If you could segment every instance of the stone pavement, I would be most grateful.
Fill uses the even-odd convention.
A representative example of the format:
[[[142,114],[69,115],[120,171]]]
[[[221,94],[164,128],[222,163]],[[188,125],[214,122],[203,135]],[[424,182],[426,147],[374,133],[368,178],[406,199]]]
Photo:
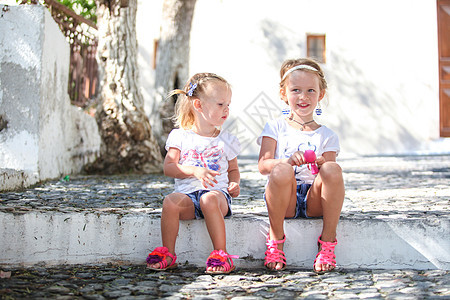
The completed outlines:
[[[450,298],[450,275],[448,270],[403,270],[343,269],[324,275],[317,275],[310,270],[290,268],[278,273],[270,273],[263,269],[239,268],[239,260],[235,261],[238,268],[231,276],[210,276],[203,273],[204,269],[189,265],[180,266],[176,271],[161,273],[148,272],[143,265],[100,264],[56,266],[36,265],[29,267],[3,265],[0,256],[0,285],[1,299],[39,298],[80,299],[101,299],[106,298],[137,299],[167,298],[180,299],[230,299],[299,298],[322,299],[332,298],[377,299],[419,299]],[[352,219],[407,219],[448,220],[450,199],[450,155],[420,157],[416,156],[368,157],[345,158],[338,160],[344,171],[346,194],[341,220]],[[44,183],[22,191],[0,193],[0,213],[21,214],[32,211],[67,212],[94,212],[126,214],[136,212],[144,212],[159,218],[163,196],[172,191],[172,180],[161,175],[127,176],[84,176],[80,175]],[[255,158],[240,158],[241,177],[241,195],[233,201],[234,218],[257,215],[267,216],[262,196],[265,179],[257,171]],[[448,246],[450,237],[442,236],[441,245]],[[355,247],[365,247],[355,242]]]
[[[35,267],[28,269],[11,269],[13,275],[8,279],[0,279],[0,296],[4,299],[152,299],[160,298],[175,299],[286,299],[298,298],[317,299],[425,299],[450,298],[450,278],[448,271],[438,270],[417,271],[413,270],[342,270],[322,275],[318,275],[308,270],[289,269],[276,273],[270,273],[263,269],[238,270],[230,275],[206,275],[203,268],[184,266],[172,271],[160,273],[148,271],[144,266],[128,265],[119,265],[77,266],[43,267]]]
[[[356,157],[337,160],[343,169],[346,189],[346,194],[341,219],[356,218],[420,218],[427,217],[450,218],[450,155],[424,156],[414,156]],[[0,193],[0,212],[11,212],[15,213],[35,211],[78,212],[95,211],[121,213],[145,212],[158,218],[161,212],[163,197],[173,191],[173,180],[162,175],[142,175],[90,176],[83,175],[67,176],[59,180],[49,181],[21,191]],[[241,195],[233,200],[233,215],[239,218],[249,214],[253,215],[268,216],[262,196],[264,192],[265,176],[260,175],[257,169],[256,158],[241,158],[239,162],[241,177]]]

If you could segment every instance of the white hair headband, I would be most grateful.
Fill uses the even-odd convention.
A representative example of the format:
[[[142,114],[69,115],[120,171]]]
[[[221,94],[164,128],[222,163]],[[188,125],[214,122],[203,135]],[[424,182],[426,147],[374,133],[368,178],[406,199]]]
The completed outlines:
[[[320,71],[315,68],[311,66],[307,65],[302,64],[304,65],[298,65],[293,67],[287,71],[284,75],[282,79],[282,81],[286,78],[288,74],[292,73],[294,71],[302,69],[305,69],[318,72]]]

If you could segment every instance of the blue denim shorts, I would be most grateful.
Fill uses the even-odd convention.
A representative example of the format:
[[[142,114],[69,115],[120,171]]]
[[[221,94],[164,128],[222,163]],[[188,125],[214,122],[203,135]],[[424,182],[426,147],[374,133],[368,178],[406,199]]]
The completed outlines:
[[[195,208],[195,215],[196,219],[203,219],[204,217],[200,205],[200,198],[206,193],[210,192],[212,190],[197,190],[197,191],[187,194],[186,195],[191,198]],[[228,204],[228,211],[225,217],[228,217],[232,215],[231,206],[231,201],[232,199],[229,193],[224,191],[220,190],[225,196]]]
[[[306,212],[307,206],[307,194],[309,190],[312,185],[310,184],[301,184],[297,185],[297,193],[296,191],[297,197],[297,201],[295,214],[293,218],[289,218],[287,219],[307,218],[311,218],[309,217],[308,217]],[[266,202],[266,197],[264,192],[264,199]]]
[[[307,207],[307,194],[309,190],[312,185],[310,184],[300,184],[298,185],[297,186],[297,199],[296,212],[294,218],[294,219],[299,218],[309,218],[307,215],[306,211]]]

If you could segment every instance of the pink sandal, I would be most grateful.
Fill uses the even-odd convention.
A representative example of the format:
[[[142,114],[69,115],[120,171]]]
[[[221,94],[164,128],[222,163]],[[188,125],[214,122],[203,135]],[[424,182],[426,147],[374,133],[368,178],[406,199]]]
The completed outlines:
[[[160,264],[160,268],[155,268],[147,266],[148,269],[156,271],[163,271],[169,269],[176,268],[177,266],[176,259],[177,261],[177,257],[174,253],[173,255],[169,252],[167,247],[156,247],[153,252],[149,254],[146,260],[148,265],[149,264],[154,264],[158,263]],[[172,260],[171,264],[169,266],[165,257],[169,256]]]
[[[316,273],[324,273],[333,270],[336,266],[336,261],[335,259],[336,257],[334,253],[335,246],[337,245],[337,238],[335,242],[325,242],[321,240],[321,236],[319,236],[318,241],[319,248],[321,244],[321,249],[316,256],[316,258],[314,262],[313,268]],[[318,271],[316,269],[316,264],[327,265],[333,266],[333,268],[328,270],[324,270]]]
[[[207,268],[210,267],[222,267],[225,269],[222,271],[204,271],[208,274],[228,274],[234,270],[235,270],[235,266],[234,266],[232,258],[239,258],[239,256],[235,255],[230,255],[224,251],[222,250],[213,250],[207,259],[206,264]]]
[[[286,240],[286,235],[284,235],[282,240],[269,240],[269,236],[267,237],[266,246],[267,244],[267,249],[265,253],[265,259],[264,266],[270,270],[273,271],[281,271],[285,269],[286,267],[286,260],[285,253],[277,248],[277,245],[285,242]],[[266,266],[270,263],[281,263],[284,265],[280,270],[272,269]]]

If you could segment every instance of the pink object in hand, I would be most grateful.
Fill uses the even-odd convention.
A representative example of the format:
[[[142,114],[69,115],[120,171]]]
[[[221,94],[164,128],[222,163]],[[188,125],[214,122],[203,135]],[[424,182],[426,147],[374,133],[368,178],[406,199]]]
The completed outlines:
[[[304,156],[306,162],[309,163],[313,163],[316,159],[316,155],[314,151],[312,150],[307,150],[305,151],[303,156]]]
[[[310,169],[312,174],[315,175],[319,172],[317,164],[315,163],[316,157],[316,155],[314,151],[312,150],[306,150],[303,155],[305,160],[308,164],[308,168]]]

